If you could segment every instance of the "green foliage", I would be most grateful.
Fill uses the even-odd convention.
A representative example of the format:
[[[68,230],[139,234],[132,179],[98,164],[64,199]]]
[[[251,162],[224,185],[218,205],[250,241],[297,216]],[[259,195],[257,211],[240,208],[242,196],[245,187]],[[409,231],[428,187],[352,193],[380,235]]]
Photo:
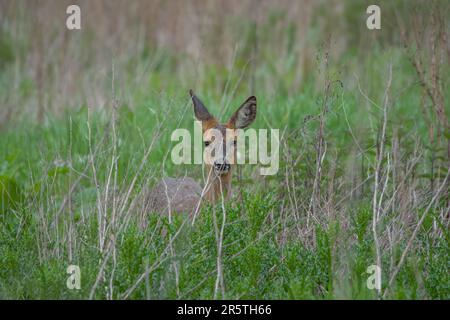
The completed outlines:
[[[52,238],[56,235],[52,229],[43,230],[40,209],[50,225],[58,208],[47,201],[50,195],[60,204],[76,176],[71,166],[80,173],[88,163],[89,146],[86,122],[86,110],[82,107],[79,111],[68,114],[66,120],[50,119],[48,126],[42,127],[25,124],[0,137],[3,146],[1,183],[3,211],[16,213],[1,216],[0,256],[2,268],[0,272],[0,296],[7,298],[87,298],[97,277],[102,256],[98,249],[96,208],[97,190],[88,179],[82,179],[71,201],[78,238],[82,239],[71,261],[80,265],[82,272],[82,291],[70,291],[66,287],[68,259],[67,242],[48,242],[46,232],[50,232]],[[286,231],[278,224],[280,203],[276,189],[253,188],[251,179],[244,179],[245,189],[240,199],[227,204],[222,257],[226,298],[240,298],[327,299],[337,297],[370,299],[377,297],[366,287],[367,267],[375,261],[371,229],[372,213],[370,198],[355,204],[349,215],[349,224],[344,228],[339,220],[329,220],[326,226],[319,224],[314,225],[314,247],[306,246],[296,233],[288,233],[284,241],[280,241]],[[217,276],[217,237],[214,220],[220,229],[223,222],[222,207],[210,207],[203,208],[195,227],[183,223],[186,216],[175,216],[171,224],[166,217],[149,214],[145,230],[132,220],[116,244],[114,268],[110,259],[105,269],[107,280],[113,273],[114,298],[120,298],[149,267],[151,271],[128,298],[212,298]],[[438,214],[430,213],[422,227],[421,247],[426,248],[407,260],[398,277],[391,298],[449,298],[448,260],[448,233]],[[126,143],[118,142],[118,179],[125,187],[137,173],[139,186],[143,177],[136,171],[145,148],[141,144],[142,136],[151,136],[155,121],[145,105],[134,110],[122,105],[119,109],[118,131],[120,139],[127,138]],[[101,181],[107,180],[111,146],[101,144],[97,159],[97,171]],[[164,155],[168,140],[164,138],[158,142],[149,162],[144,167],[144,174],[151,171]],[[91,135],[93,142],[101,141],[105,124],[102,114],[94,114],[91,118]],[[446,240],[435,244],[433,238],[424,236],[432,232],[435,222]],[[307,110],[290,110],[293,114],[286,119],[288,125],[294,127],[292,119],[315,111]],[[299,178],[308,176],[308,162],[299,164],[298,170]],[[346,280],[339,277],[342,261],[347,261]],[[95,297],[101,299],[107,296],[103,285],[96,290]],[[278,105],[292,105],[294,100],[279,98]],[[281,123],[285,121],[281,114],[274,112],[272,119]],[[166,166],[167,173],[176,175],[179,168]],[[338,124],[331,122],[333,132],[341,132]],[[304,94],[293,99],[300,102],[308,101]],[[291,220],[289,230],[296,230],[297,221]],[[389,265],[388,252],[384,252],[385,269]],[[65,225],[61,219],[58,232],[64,232]],[[175,239],[170,251],[168,245],[171,238]],[[352,244],[345,249],[340,246],[347,242]],[[26,140],[28,153],[22,150]],[[167,103],[162,96],[157,103]],[[168,119],[168,126],[175,125]],[[306,130],[315,130],[313,125]],[[401,252],[401,246],[394,252]]]
[[[5,176],[0,176],[0,214],[8,212],[10,210],[17,209],[22,197],[21,190],[17,182],[12,178]]]
[[[13,42],[10,36],[2,32],[0,35],[0,70],[8,64],[14,60],[15,56],[13,49]]]
[[[372,229],[373,178],[382,109],[363,98],[360,89],[378,105],[383,98],[388,64],[394,66],[385,145],[390,154],[382,159],[383,168],[395,155],[400,166],[425,153],[412,167],[415,180],[399,187],[403,172],[398,172],[394,187],[390,172],[385,201],[395,191],[399,197],[414,194],[414,211],[399,199],[380,221],[384,289],[410,237],[411,227],[424,212],[433,188],[444,179],[448,163],[447,149],[429,140],[429,130],[421,109],[424,98],[403,48],[394,45],[386,47],[366,36],[362,12],[368,2],[350,1],[344,6],[345,28],[349,34],[347,48],[337,62],[331,53],[328,71],[321,64],[325,49],[302,39],[295,22],[287,19],[289,12],[273,10],[257,24],[249,19],[233,18],[229,27],[240,40],[232,66],[207,60],[194,63],[181,53],[144,44],[127,56],[117,58],[116,93],[118,100],[115,127],[117,140],[112,139],[111,107],[109,103],[100,112],[84,101],[59,115],[47,114],[43,123],[36,123],[20,108],[21,119],[0,128],[0,299],[86,299],[98,279],[102,279],[94,294],[95,299],[121,298],[133,287],[129,299],[210,299],[214,297],[234,299],[376,299],[376,293],[366,287],[367,267],[375,263],[375,251]],[[139,194],[163,176],[191,176],[200,180],[200,166],[175,166],[167,156],[173,145],[169,134],[176,128],[186,128],[192,133],[192,111],[187,93],[192,86],[210,110],[224,122],[250,93],[258,97],[258,116],[252,128],[278,128],[283,137],[279,173],[272,177],[259,177],[258,166],[243,166],[242,176],[231,200],[224,206],[204,206],[194,226],[186,222],[186,215],[164,216],[149,212],[138,218]],[[388,296],[400,299],[450,299],[448,216],[441,214],[448,201],[443,197],[429,212]],[[38,86],[27,67],[20,78],[20,66],[13,68],[21,47],[10,36],[0,36],[0,72],[0,94],[6,104],[29,100],[36,106]],[[129,213],[109,255],[99,249],[98,222],[99,204],[106,207],[104,214],[111,219],[113,208],[104,188],[111,177],[110,196],[118,196]],[[326,150],[318,186],[321,201],[313,218],[309,208],[317,163],[317,146],[321,112]],[[80,265],[82,290],[66,289],[68,264]],[[375,36],[396,44],[392,25],[383,22],[383,32]],[[219,259],[222,265],[225,296],[215,290]],[[93,48],[94,35],[86,31],[80,39],[80,47]],[[212,37],[201,50],[220,51],[220,37]],[[391,248],[387,244],[387,225],[400,232]],[[155,137],[158,124],[162,130],[145,162],[141,164],[143,156]],[[298,50],[317,52],[317,61],[309,61]],[[95,62],[82,58],[73,65],[93,71],[87,67]],[[57,104],[44,84],[44,103]],[[330,95],[325,100],[323,77],[331,81]],[[194,78],[179,60],[187,60],[196,73]],[[312,19],[327,18],[324,5]],[[409,216],[399,216],[398,203],[404,204]],[[222,254],[218,260],[220,231],[223,224]],[[438,140],[437,129],[433,141],[449,139],[448,129]],[[316,25],[305,33],[315,36],[319,33]],[[333,31],[332,19],[326,19],[325,28]],[[73,233],[73,247],[69,248],[68,229]],[[399,149],[391,153],[394,138],[398,140]],[[52,77],[53,71],[48,73],[48,84],[59,79]],[[110,80],[113,74],[107,71],[104,78]],[[111,94],[94,87],[106,97]],[[132,182],[134,187],[125,199]],[[115,149],[117,164],[112,160]],[[108,237],[113,234],[108,224]],[[449,72],[444,64],[442,73]]]

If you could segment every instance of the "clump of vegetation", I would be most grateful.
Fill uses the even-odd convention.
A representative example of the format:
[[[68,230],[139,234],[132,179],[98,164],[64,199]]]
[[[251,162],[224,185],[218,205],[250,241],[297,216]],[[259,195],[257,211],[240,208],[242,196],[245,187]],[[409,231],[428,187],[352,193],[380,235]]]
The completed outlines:
[[[97,18],[86,17],[83,31],[75,34],[48,23],[36,24],[36,20],[55,16],[55,4],[40,6],[7,1],[0,5],[1,25],[0,66],[0,297],[24,299],[343,299],[450,299],[449,201],[450,135],[448,120],[450,98],[448,48],[448,5],[444,2],[382,2],[386,30],[369,32],[357,16],[365,17],[360,2],[350,1],[341,9],[307,3],[303,9],[296,11],[298,1],[288,2],[280,7],[255,10],[244,19],[218,14],[235,10],[243,16],[251,7],[237,10],[233,1],[221,2],[203,10],[221,17],[211,24],[192,9],[192,20],[178,14],[170,1],[164,11],[193,37],[187,42],[167,33],[170,26],[143,18],[158,1],[137,3],[135,10],[124,8],[121,29],[110,35],[109,9],[90,8]],[[184,214],[169,217],[146,211],[140,202],[149,188],[165,175],[201,178],[200,166],[175,166],[170,160],[170,133],[178,127],[192,129],[192,111],[187,90],[193,86],[214,114],[229,115],[249,93],[258,97],[258,115],[253,128],[280,128],[280,168],[275,176],[259,176],[259,165],[242,165],[235,174],[232,200],[223,205],[203,207],[194,225]],[[81,290],[67,289],[68,265],[79,265],[81,272]],[[369,266],[380,265],[382,285],[378,291],[367,286]],[[100,39],[116,44],[112,53]],[[329,26],[330,15],[342,22]],[[309,19],[297,19],[307,11]],[[164,45],[164,34],[171,40]]]

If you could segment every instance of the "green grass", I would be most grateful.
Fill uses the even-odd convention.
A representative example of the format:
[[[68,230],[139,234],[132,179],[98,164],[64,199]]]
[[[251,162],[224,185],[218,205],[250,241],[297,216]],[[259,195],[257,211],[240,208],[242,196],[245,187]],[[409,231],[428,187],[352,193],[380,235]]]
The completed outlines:
[[[51,224],[71,185],[87,165],[89,152],[87,108],[83,107],[58,118],[49,117],[46,125],[34,125],[26,121],[4,132],[0,138],[0,159],[2,195],[7,195],[2,204],[0,243],[0,297],[5,298],[87,298],[97,276],[101,254],[98,249],[96,204],[97,196],[90,169],[87,173],[88,178],[82,179],[72,197],[70,210],[65,209],[57,220],[58,230],[41,223]],[[306,239],[296,232],[296,227],[305,225],[306,210],[298,211],[299,220],[294,219],[291,212],[283,219],[279,210],[288,203],[282,193],[285,166],[284,159],[278,175],[255,184],[250,177],[256,168],[247,165],[244,170],[243,200],[228,204],[222,255],[226,298],[258,299],[321,299],[344,298],[373,299],[377,294],[366,287],[367,267],[374,263],[374,247],[371,229],[371,207],[370,190],[357,201],[348,201],[349,205],[335,219],[328,219],[323,211],[325,223],[312,223]],[[216,278],[217,245],[213,215],[221,226],[222,213],[219,205],[214,212],[211,207],[204,209],[194,227],[184,227],[173,243],[174,256],[168,256],[165,250],[170,237],[175,235],[184,218],[179,216],[171,225],[165,217],[149,214],[147,229],[140,228],[137,221],[132,220],[116,243],[114,276],[114,298],[120,298],[144,271],[162,257],[166,258],[128,298],[174,298],[213,298]],[[139,177],[135,193],[145,186],[145,175],[159,171],[155,178],[161,177],[161,161],[171,145],[167,134],[178,122],[168,118],[166,130],[141,172],[136,172],[147,145],[150,141],[157,121],[149,106],[169,106],[166,97],[147,96],[145,104],[132,109],[120,105],[118,125],[118,162],[117,179],[120,192],[124,192],[134,176]],[[427,237],[428,231],[422,231],[416,249],[409,255],[396,280],[389,297],[403,299],[426,298],[449,298],[448,264],[449,260],[448,240]],[[298,121],[317,109],[313,91],[290,97],[275,97],[277,108],[268,109],[269,102],[264,95],[259,97],[259,117],[255,127],[264,127],[263,118],[270,119],[270,126],[296,128]],[[341,88],[331,106],[336,109],[327,120],[327,138],[339,153],[351,149],[352,142],[339,109],[345,106],[352,122],[364,119],[364,112],[356,110],[354,92]],[[103,189],[107,179],[111,153],[111,143],[102,144],[95,162],[100,185]],[[66,269],[69,264],[79,265],[82,273],[82,289],[78,291],[66,289]],[[94,112],[90,119],[93,146],[102,139],[108,117]],[[77,242],[72,262],[68,260],[67,239],[61,239],[66,233],[71,209]],[[301,152],[313,154],[315,123],[305,127],[306,134]],[[177,168],[168,161],[164,169],[165,174],[175,176],[183,174],[185,169],[195,177],[201,176],[198,168]],[[310,164],[300,163],[296,171],[299,178],[308,176]],[[384,271],[388,271],[391,251],[385,250],[383,254]],[[95,298],[106,298],[106,283],[97,288]],[[405,243],[403,239],[393,250],[396,262]],[[108,278],[113,266],[111,260],[104,271]],[[349,157],[338,153],[339,162],[345,164]],[[298,195],[307,195],[310,191],[299,186]],[[181,123],[186,127],[191,128],[189,115]],[[179,96],[176,105],[186,104],[186,98]],[[403,118],[415,116],[398,113],[394,115]],[[340,175],[344,176],[346,170],[340,165]],[[387,283],[388,274],[383,274],[383,284]],[[413,99],[414,91],[404,101]],[[178,280],[173,265],[177,266]]]
[[[299,240],[292,240],[281,246],[275,236],[281,228],[263,224],[267,208],[273,207],[273,201],[260,195],[251,198],[245,195],[249,208],[242,217],[239,208],[229,208],[223,256],[224,276],[226,287],[226,298],[259,299],[321,299],[344,298],[370,299],[376,297],[373,291],[366,288],[366,267],[373,263],[372,241],[368,233],[365,238],[348,248],[335,248],[335,231],[316,229],[317,248],[306,248]],[[86,298],[97,275],[100,255],[95,248],[97,232],[88,226],[80,226],[77,231],[87,244],[82,245],[73,262],[82,268],[82,290],[67,290],[65,284],[67,276],[65,270],[68,264],[63,247],[61,251],[61,258],[48,258],[41,263],[37,253],[35,234],[37,230],[32,221],[25,225],[18,236],[9,230],[2,231],[1,272],[1,293],[3,298],[38,299]],[[149,298],[155,299],[168,298],[210,299],[213,295],[215,279],[215,259],[217,248],[212,225],[212,210],[205,210],[195,227],[184,230],[174,244],[176,255],[173,259],[179,268],[179,284],[175,284],[172,261],[167,260],[150,273],[147,285],[143,284],[129,297],[138,299]],[[422,298],[448,298],[448,248],[448,243],[437,242],[431,252],[416,252],[407,262],[398,277],[391,298],[407,299]],[[133,225],[127,229],[117,247],[117,262],[114,285],[116,292],[125,292],[148,265],[152,265],[163,252],[171,228],[165,238],[158,233],[149,244],[149,235]],[[341,255],[347,258],[348,268],[340,271],[336,257]],[[100,287],[95,297],[104,298],[106,293]],[[156,225],[156,218],[151,216],[149,229]],[[354,214],[362,215],[363,211]]]
[[[431,142],[422,106],[430,107],[402,46],[375,44],[360,53],[359,32],[350,37],[349,47],[336,60],[332,56],[327,70],[321,64],[324,54],[317,27],[311,28],[308,42],[317,56],[317,61],[310,61],[301,82],[295,79],[302,62],[295,49],[295,25],[283,27],[284,13],[274,11],[260,27],[258,61],[253,71],[248,64],[255,35],[255,24],[238,22],[229,26],[245,38],[231,67],[206,60],[194,69],[183,54],[146,45],[139,52],[115,59],[115,92],[109,92],[112,71],[99,70],[89,59],[93,41],[88,32],[76,36],[87,52],[80,55],[85,63],[84,87],[101,92],[106,97],[117,96],[117,120],[112,127],[113,102],[107,101],[104,107],[91,105],[80,89],[62,105],[49,109],[42,122],[35,122],[34,109],[25,108],[38,105],[39,83],[26,72],[27,34],[20,41],[9,36],[0,37],[0,95],[5,105],[18,104],[9,123],[0,127],[0,299],[88,299],[98,276],[100,280],[92,297],[98,299],[115,298],[144,299],[377,299],[377,292],[367,288],[367,268],[377,262],[372,230],[374,177],[377,147],[383,115],[381,108],[390,63],[393,71],[382,171],[389,174],[383,206],[394,200],[380,219],[377,227],[381,244],[382,285],[385,289],[422,214],[427,215],[387,295],[387,299],[450,299],[450,257],[448,225],[448,192],[440,196],[430,210],[425,211],[448,169],[447,146],[448,132]],[[218,240],[224,217],[221,205],[203,207],[194,227],[187,223],[183,214],[169,218],[141,209],[142,194],[162,177],[189,175],[201,182],[201,167],[194,165],[175,166],[166,156],[176,142],[169,141],[172,130],[181,127],[193,130],[193,110],[187,91],[192,87],[213,114],[224,112],[223,123],[249,94],[258,97],[258,116],[252,128],[280,128],[280,169],[275,176],[261,177],[258,165],[244,165],[240,182],[235,173],[232,200],[226,204],[222,251],[218,260]],[[323,136],[326,146],[319,183],[320,196],[312,202],[320,127],[319,118],[325,106]],[[115,239],[112,251],[99,248],[99,205],[105,209],[108,226],[106,243]],[[68,290],[66,268],[73,263],[81,268],[81,290]],[[162,127],[148,158],[140,165],[160,123]],[[449,65],[441,65],[443,88],[448,88]],[[324,107],[324,80],[327,76],[333,84]],[[223,270],[223,288],[216,290],[218,264]],[[277,54],[270,40],[278,40],[284,56]],[[445,109],[449,113],[450,90],[444,91]],[[99,84],[88,77],[99,73],[103,82]],[[47,80],[58,82],[58,71],[56,62],[53,77]],[[129,292],[148,267],[150,272]],[[50,103],[56,93],[44,90]],[[368,102],[363,93],[379,105]],[[12,31],[3,26],[5,35]],[[105,260],[103,272],[98,274]],[[112,224],[115,213],[118,220]]]

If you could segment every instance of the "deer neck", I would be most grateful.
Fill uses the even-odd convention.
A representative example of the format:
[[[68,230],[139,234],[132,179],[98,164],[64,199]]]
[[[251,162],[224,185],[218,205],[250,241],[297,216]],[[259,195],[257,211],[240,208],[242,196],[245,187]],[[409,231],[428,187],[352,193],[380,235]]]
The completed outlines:
[[[205,197],[208,201],[212,203],[216,203],[222,201],[222,195],[224,200],[227,200],[231,194],[231,178],[232,174],[230,170],[226,175],[217,176],[212,172],[210,172],[207,180],[207,184],[205,187]]]

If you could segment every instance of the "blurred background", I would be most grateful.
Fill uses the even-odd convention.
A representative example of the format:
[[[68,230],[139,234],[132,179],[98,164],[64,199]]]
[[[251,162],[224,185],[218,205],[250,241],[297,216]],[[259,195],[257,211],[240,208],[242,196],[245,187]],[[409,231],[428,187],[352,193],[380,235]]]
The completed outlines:
[[[156,0],[140,1],[101,0],[95,1],[20,1],[0,0],[0,125],[25,114],[43,122],[46,113],[57,113],[64,109],[85,104],[99,109],[110,99],[112,63],[116,68],[117,87],[121,92],[123,101],[133,106],[139,101],[131,101],[137,92],[166,92],[186,95],[187,89],[197,86],[220,95],[226,91],[227,83],[245,94],[255,91],[255,85],[269,95],[282,95],[297,94],[307,85],[321,85],[324,74],[321,70],[323,48],[326,47],[335,71],[339,70],[339,79],[350,86],[354,81],[354,74],[364,67],[359,77],[371,76],[374,59],[389,50],[398,49],[394,54],[403,55],[402,33],[408,43],[414,24],[418,28],[420,40],[427,47],[432,25],[429,13],[436,12],[435,22],[448,29],[448,1],[377,1],[381,7],[382,30],[369,31],[366,26],[368,1],[252,0],[208,1],[200,0],[172,1]],[[78,4],[81,8],[81,30],[68,30],[65,24],[67,16],[66,9],[69,4]],[[443,58],[448,59],[448,40],[446,46]]]
[[[0,0],[0,267],[0,298],[163,299],[167,298],[328,299],[338,298],[449,299],[450,151],[450,59],[449,0],[397,0],[316,0],[182,0],[122,0]],[[201,165],[175,166],[170,160],[171,134],[175,128],[193,128],[192,104],[187,91],[191,88],[223,123],[250,94],[258,97],[258,115],[251,128],[280,129],[280,169],[275,176],[260,176],[259,164],[239,166],[233,178],[233,199],[222,208],[205,206],[194,228],[183,228],[182,215],[173,220],[150,212],[143,204],[149,189],[164,176],[181,177],[186,175],[203,184]],[[84,286],[78,291],[66,290],[67,264],[80,264]],[[383,271],[383,293],[367,288],[367,266],[378,264]],[[67,7],[73,3],[81,7],[81,30],[66,29]],[[368,5],[377,4],[381,9],[381,30],[369,30],[366,25]]]

